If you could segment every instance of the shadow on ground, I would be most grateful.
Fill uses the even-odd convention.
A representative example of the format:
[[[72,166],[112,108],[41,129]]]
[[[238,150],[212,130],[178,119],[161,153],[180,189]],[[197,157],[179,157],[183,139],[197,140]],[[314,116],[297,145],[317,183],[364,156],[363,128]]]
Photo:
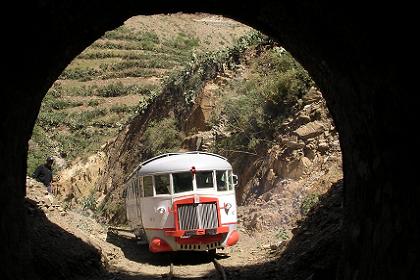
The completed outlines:
[[[102,265],[100,252],[96,248],[91,245],[86,243],[55,224],[50,222],[43,211],[37,206],[37,202],[26,197],[25,202],[28,226],[28,236],[31,245],[34,263],[35,272],[39,278],[45,280],[54,279],[91,279],[104,274],[105,272]],[[33,279],[38,279],[35,275]]]

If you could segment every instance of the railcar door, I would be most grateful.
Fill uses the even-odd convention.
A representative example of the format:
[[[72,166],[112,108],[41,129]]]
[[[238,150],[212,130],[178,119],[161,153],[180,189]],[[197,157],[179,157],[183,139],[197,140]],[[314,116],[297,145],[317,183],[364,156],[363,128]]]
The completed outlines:
[[[163,175],[145,176],[143,178],[143,183],[144,197],[142,197],[141,206],[143,226],[145,230],[160,230],[166,228],[173,228],[174,225],[173,220],[173,215],[170,215],[170,210],[172,207],[172,200],[169,174],[161,174]]]
[[[237,211],[236,198],[234,188],[233,178],[233,174],[231,170],[216,170],[216,181],[219,200],[219,206],[222,210],[221,211],[221,221],[222,225],[232,224],[236,224],[237,220]]]

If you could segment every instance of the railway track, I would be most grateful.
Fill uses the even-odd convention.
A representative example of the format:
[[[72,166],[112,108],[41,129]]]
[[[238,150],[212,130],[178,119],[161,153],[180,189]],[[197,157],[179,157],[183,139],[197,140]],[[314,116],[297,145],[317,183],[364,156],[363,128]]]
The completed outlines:
[[[225,280],[227,280],[227,277],[225,271],[223,267],[217,260],[215,257],[214,253],[208,253],[212,255],[210,257],[213,264],[220,277],[220,279]],[[171,261],[169,269],[168,280],[173,280],[171,279],[175,278],[174,271],[174,265],[172,261]]]
[[[121,227],[109,226],[108,231],[119,236],[129,239],[135,239],[136,237],[132,230],[128,228]],[[209,256],[209,258],[213,264],[215,268],[215,269],[218,273],[221,280],[227,280],[227,277],[223,266],[217,261],[216,256],[216,252],[212,250],[212,251],[208,252]],[[171,260],[170,261],[168,277],[167,278],[168,280],[175,279],[176,277],[174,273],[174,268],[176,268],[172,259],[175,256],[171,256]]]
[[[133,233],[133,230],[129,228],[121,227],[112,226],[108,226],[108,231],[118,232],[116,233],[122,232]]]
[[[108,232],[110,232],[116,235],[129,239],[135,239],[136,237],[133,231],[134,230],[128,229],[130,228],[117,227],[113,226],[109,226],[108,228]]]
[[[222,280],[227,280],[226,274],[224,269],[222,265],[214,258],[213,257],[212,261]]]

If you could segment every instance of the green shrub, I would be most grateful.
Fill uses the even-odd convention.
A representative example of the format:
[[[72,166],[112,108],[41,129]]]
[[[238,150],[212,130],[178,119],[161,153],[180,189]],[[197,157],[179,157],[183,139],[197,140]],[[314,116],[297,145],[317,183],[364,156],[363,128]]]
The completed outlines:
[[[131,40],[145,44],[159,44],[159,39],[156,33],[150,32],[134,32],[126,27],[122,26],[114,30],[106,32],[103,38],[109,39],[120,40]]]
[[[128,47],[131,46],[131,45],[108,41],[103,42],[103,41],[101,42],[97,42],[93,43],[90,47],[93,49],[137,49],[136,47],[132,48]]]
[[[87,111],[80,112],[76,112],[69,115],[66,121],[68,125],[87,125],[91,123],[94,119],[105,116],[108,112],[108,109],[104,108],[95,108],[95,109]]]
[[[159,121],[155,121],[150,123],[148,127],[145,131],[143,138],[143,143],[145,147],[145,151],[148,157],[152,157],[163,153],[172,152],[178,150],[183,139],[183,135],[177,128],[175,119],[170,118],[166,118]]]
[[[120,113],[124,113],[129,112],[133,110],[133,108],[137,108],[135,107],[130,107],[124,104],[120,105],[114,105],[108,110],[111,112],[119,114]]]
[[[178,33],[176,37],[172,39],[165,42],[164,41],[164,45],[177,49],[184,50],[189,50],[199,45],[199,40],[197,37],[189,36],[184,33],[180,32],[182,33]]]
[[[120,62],[112,64],[101,64],[100,67],[103,72],[116,72],[126,70],[132,68],[160,68],[164,69],[171,68],[175,66],[175,63],[167,59],[166,59],[158,57],[157,58],[151,59],[145,59],[141,60],[137,59],[127,60]]]
[[[238,82],[232,86],[233,89],[231,94],[223,100],[222,106],[213,115],[210,121],[212,125],[216,124],[223,115],[227,120],[226,125],[232,133],[231,137],[223,139],[217,143],[217,147],[220,151],[229,150],[241,150],[256,153],[259,147],[271,145],[277,128],[285,118],[289,116],[291,112],[296,106],[299,100],[309,89],[313,83],[306,71],[285,51],[275,46],[265,50],[251,65],[251,73],[245,82]]]
[[[116,58],[120,58],[124,60],[162,60],[175,61],[179,63],[185,62],[186,53],[179,53],[176,55],[164,53],[146,53],[141,50],[135,51],[137,50],[124,51],[126,50],[105,50],[107,49],[95,50],[88,49],[80,54],[77,58],[84,59],[99,59]]]
[[[93,191],[87,196],[82,198],[81,203],[83,210],[84,210],[91,209],[89,210],[95,211],[97,206],[96,204],[97,204],[96,200],[96,196],[94,191]]]
[[[58,98],[62,96],[63,94],[63,89],[62,85],[58,82],[55,82],[51,88],[49,90],[46,96],[51,96],[55,98]]]
[[[67,119],[68,113],[67,113],[63,111],[55,111],[41,110],[38,116],[38,120],[37,121],[40,126],[47,130],[53,127],[57,127],[61,124]]]
[[[111,39],[121,39],[125,37],[123,36],[127,36],[131,34],[132,33],[130,29],[125,26],[121,26],[111,31],[108,31],[104,34],[102,38]]]
[[[75,68],[66,68],[62,73],[59,78],[59,79],[64,80],[68,79],[73,80],[87,81],[97,77],[101,75],[102,74],[100,70],[92,68],[87,68],[89,67],[83,68],[77,67]]]
[[[83,104],[83,102],[79,101],[72,101],[60,99],[54,99],[56,100],[52,100],[49,102],[44,102],[43,106],[48,106],[55,110],[62,110],[68,108],[76,107],[84,105]]]
[[[30,143],[32,144],[29,146],[27,162],[27,173],[30,177],[38,165],[44,163],[47,156],[52,155],[54,150],[54,144],[48,136],[46,132],[37,122],[33,129]]]
[[[61,207],[62,207],[64,211],[70,210],[72,205],[71,206],[71,202],[69,201],[64,201],[61,203]]]
[[[144,50],[158,52],[164,52],[159,45],[155,40],[152,35],[147,35],[143,34],[138,36],[136,40],[136,36],[128,35],[129,36],[124,35],[120,36],[121,35],[111,35],[116,37],[112,39],[122,40],[118,42],[110,41],[100,41],[93,44],[90,46],[94,49],[109,49],[132,50]]]
[[[126,87],[120,82],[116,82],[118,83],[112,83],[105,86],[97,89],[97,93],[99,96],[108,97],[114,97],[118,96],[127,95],[128,93],[127,87]]]
[[[88,106],[95,107],[99,105],[99,100],[95,99],[91,99],[93,100],[89,100],[88,105]]]
[[[100,145],[106,141],[107,137],[106,133],[102,129],[102,133],[98,133],[96,129],[88,128],[81,126],[76,129],[71,133],[64,134],[60,133],[56,134],[53,138],[58,144],[58,149],[66,152],[69,160],[71,160],[77,157],[82,157],[88,155],[88,153],[99,149]]]
[[[319,196],[321,196],[317,193],[314,193],[307,195],[302,202],[301,207],[301,211],[305,216],[319,201]]]
[[[280,241],[284,241],[288,239],[289,238],[288,234],[286,230],[282,228],[278,229],[275,235],[276,238],[282,240]]]
[[[155,70],[154,69],[140,68],[130,68],[128,69],[124,69],[123,71],[111,72],[113,71],[104,74],[100,77],[103,79],[123,78],[128,77],[146,77],[159,76]]]

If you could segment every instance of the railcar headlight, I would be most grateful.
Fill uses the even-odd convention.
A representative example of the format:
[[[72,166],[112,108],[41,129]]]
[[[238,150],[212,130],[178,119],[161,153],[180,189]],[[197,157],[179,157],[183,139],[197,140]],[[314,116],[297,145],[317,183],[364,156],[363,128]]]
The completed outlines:
[[[166,208],[161,207],[157,208],[157,212],[162,215],[165,214],[166,210],[164,209]]]

